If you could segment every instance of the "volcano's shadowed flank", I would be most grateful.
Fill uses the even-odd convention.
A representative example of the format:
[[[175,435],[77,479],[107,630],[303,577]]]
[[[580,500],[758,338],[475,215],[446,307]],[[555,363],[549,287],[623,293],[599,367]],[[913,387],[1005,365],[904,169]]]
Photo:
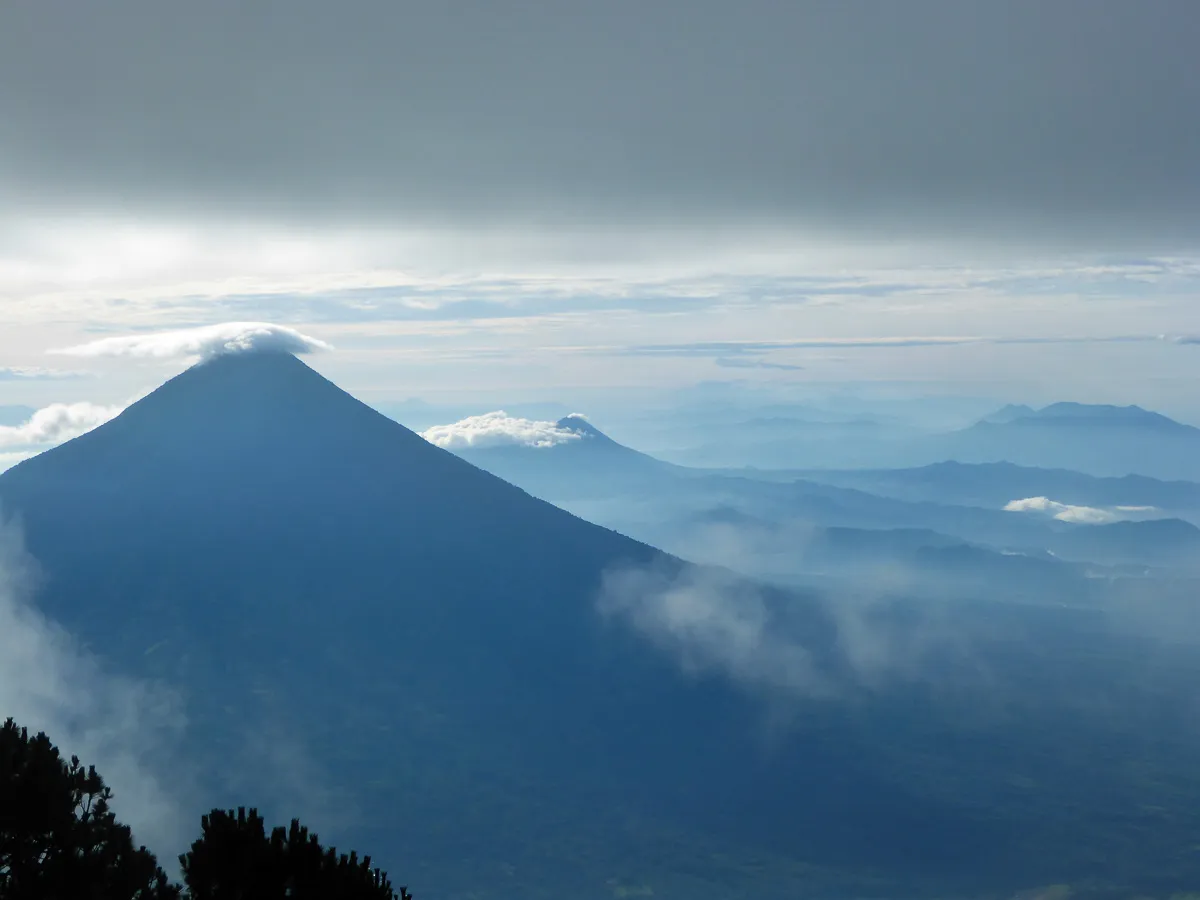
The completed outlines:
[[[883,613],[890,631],[863,617],[844,630],[842,613],[812,600],[712,576],[536,499],[377,414],[287,354],[219,357],[180,374],[110,423],[0,475],[0,502],[24,522],[29,547],[45,569],[41,604],[117,668],[166,680],[186,692],[191,759],[205,774],[206,806],[258,805],[305,816],[332,842],[362,847],[431,896],[460,897],[483,888],[516,896],[611,898],[615,885],[653,883],[657,897],[690,897],[724,883],[730,895],[790,899],[814,884],[813,862],[861,880],[856,885],[918,883],[934,872],[948,883],[1020,885],[1091,870],[1094,849],[1137,844],[1138,855],[1103,854],[1117,874],[1165,871],[1194,840],[1184,826],[1151,833],[1119,824],[1130,759],[1178,774],[1193,757],[1186,742],[1138,743],[1137,734],[1171,734],[1181,698],[1149,678],[1154,703],[1124,700],[1125,671],[1113,659],[1144,660],[1147,654],[1074,611],[963,606],[938,627],[987,620],[966,664],[938,656],[935,670],[893,686],[886,667],[891,634],[928,641],[921,615]],[[607,571],[641,567],[620,584],[665,589],[655,607],[628,593],[609,604],[641,616],[649,640],[596,607]],[[1181,777],[1170,796],[1143,797],[1179,815],[1199,793]],[[798,655],[818,666],[823,693],[795,682]],[[755,608],[785,611],[747,645]],[[1082,696],[1118,705],[1096,718],[1071,705]],[[1036,794],[1010,789],[1014,777],[1043,785]],[[730,605],[729,595],[751,600],[749,618]],[[868,692],[854,677],[864,665],[875,677]],[[662,630],[682,611],[684,628]]]

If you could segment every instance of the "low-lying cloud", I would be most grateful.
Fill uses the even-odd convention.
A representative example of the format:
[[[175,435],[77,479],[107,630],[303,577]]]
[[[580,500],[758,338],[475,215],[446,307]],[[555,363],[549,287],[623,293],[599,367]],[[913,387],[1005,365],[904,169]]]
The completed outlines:
[[[1091,525],[1108,524],[1124,519],[1120,512],[1134,511],[1134,508],[1118,507],[1117,511],[1094,507],[1066,504],[1042,496],[1011,501],[1004,506],[1004,511],[1033,513],[1046,515],[1056,520],[1070,523]],[[1135,508],[1141,512],[1149,511],[1149,507]]]
[[[204,359],[227,354],[262,352],[306,354],[333,349],[329,344],[288,327],[269,323],[253,322],[228,322],[214,325],[178,330],[107,338],[50,352],[79,357],[125,357],[151,359],[168,359],[198,357]]]
[[[112,419],[122,411],[122,407],[99,405],[87,402],[72,403],[56,403],[38,410],[23,424],[12,426],[0,426],[0,448],[24,448],[43,449],[77,437]]]
[[[928,678],[940,663],[954,662],[956,671],[963,674],[962,662],[973,664],[968,636],[947,621],[942,604],[932,602],[898,616],[886,586],[874,582],[841,592],[837,598],[780,593],[726,569],[688,565],[671,571],[665,566],[619,568],[606,572],[596,603],[601,616],[624,623],[678,663],[688,675],[721,675],[743,688],[769,697],[825,700],[844,699],[860,691],[879,689],[900,681]],[[893,577],[897,588],[903,586],[902,572]]]
[[[481,415],[468,417],[451,424],[434,426],[420,433],[426,440],[446,450],[475,449],[503,446],[521,446],[537,448],[547,448],[579,440],[585,437],[582,433],[555,422],[534,420],[509,416],[505,411],[495,411]]]
[[[715,671],[736,681],[775,691],[799,692],[806,695],[828,696],[835,692],[833,684],[821,670],[811,650],[786,632],[755,586],[722,571],[689,568],[675,575],[656,569],[632,568],[607,572],[597,606],[603,615],[622,619],[666,653],[676,658],[685,671],[696,675]]]
[[[60,627],[47,619],[29,602],[37,579],[36,563],[29,557],[15,528],[0,521],[0,720],[11,717],[32,732],[45,731],[65,755],[77,754],[85,764],[94,765],[114,792],[113,807],[119,818],[133,829],[136,838],[161,854],[181,849],[185,840],[184,817],[178,801],[183,777],[175,767],[167,780],[165,761],[174,757],[173,749],[185,725],[178,698],[164,688],[111,673]]]

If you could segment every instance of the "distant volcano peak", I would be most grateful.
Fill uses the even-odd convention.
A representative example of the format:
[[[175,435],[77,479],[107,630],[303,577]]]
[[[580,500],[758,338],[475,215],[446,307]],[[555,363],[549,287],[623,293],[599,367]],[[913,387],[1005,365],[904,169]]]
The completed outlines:
[[[573,413],[559,419],[555,424],[558,428],[571,431],[584,437],[608,439],[606,435],[594,426],[590,422],[583,414]]]

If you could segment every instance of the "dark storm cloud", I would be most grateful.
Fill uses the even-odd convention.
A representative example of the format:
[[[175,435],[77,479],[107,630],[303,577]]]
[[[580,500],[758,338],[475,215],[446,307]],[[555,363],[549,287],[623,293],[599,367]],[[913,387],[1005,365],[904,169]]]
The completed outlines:
[[[865,2],[610,0],[606,3],[356,0],[207,0],[201,2],[41,0],[0,6],[0,187],[22,208],[262,215],[319,222],[372,218],[401,223],[655,222],[764,222],[982,237],[1081,233],[1174,242],[1193,238],[1200,197],[1200,54],[1195,52],[1200,6],[1193,0],[1040,0]]]

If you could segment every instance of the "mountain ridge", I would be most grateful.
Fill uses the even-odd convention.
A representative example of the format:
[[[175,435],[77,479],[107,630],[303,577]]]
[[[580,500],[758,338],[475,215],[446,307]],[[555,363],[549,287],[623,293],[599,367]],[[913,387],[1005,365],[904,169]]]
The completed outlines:
[[[1164,430],[1181,430],[1200,431],[1194,427],[1136,405],[1087,404],[1070,401],[1059,401],[1037,409],[1026,405],[1009,405],[981,419],[979,424],[1002,425],[1017,423],[1037,422],[1043,424],[1050,422],[1067,422],[1102,425],[1136,424]]]

